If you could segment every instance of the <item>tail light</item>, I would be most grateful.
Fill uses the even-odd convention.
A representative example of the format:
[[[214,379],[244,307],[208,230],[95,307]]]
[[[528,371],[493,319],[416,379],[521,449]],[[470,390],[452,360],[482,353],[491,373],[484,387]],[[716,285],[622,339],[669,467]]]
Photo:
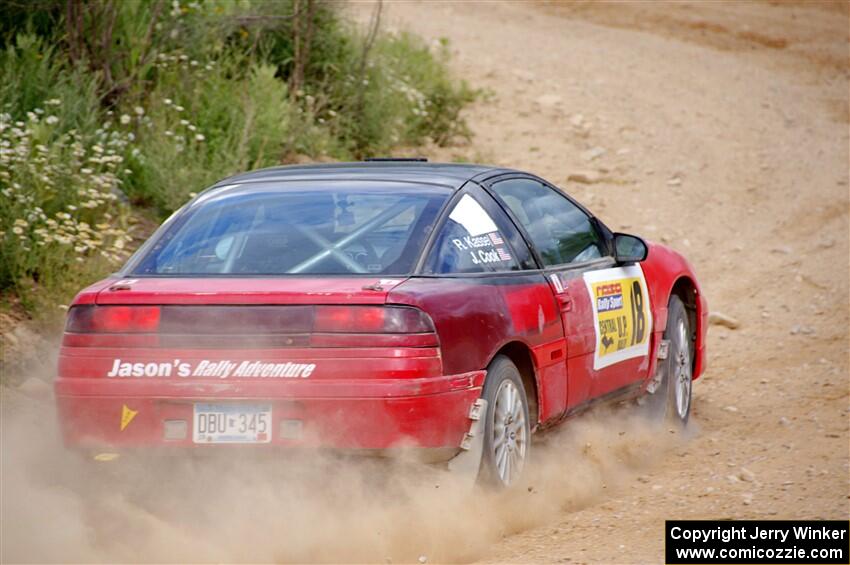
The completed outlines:
[[[64,345],[75,347],[183,347],[216,348],[338,347],[437,347],[438,342],[433,322],[426,313],[413,307],[399,306],[340,306],[336,305],[274,306],[253,305],[211,306],[80,305],[72,307],[69,312],[63,340]]]
[[[387,306],[316,306],[313,332],[324,333],[416,333],[434,332],[434,327],[430,317],[422,311],[414,308]]]
[[[66,332],[81,333],[154,333],[159,329],[161,309],[157,306],[102,306],[84,305],[71,308],[66,323]]]

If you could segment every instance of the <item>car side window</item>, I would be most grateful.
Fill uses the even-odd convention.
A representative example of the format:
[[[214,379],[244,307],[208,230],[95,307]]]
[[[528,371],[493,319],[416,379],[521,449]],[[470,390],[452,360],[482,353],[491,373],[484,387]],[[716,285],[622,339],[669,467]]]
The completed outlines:
[[[540,255],[544,266],[551,266],[584,262],[603,257],[607,254],[607,247],[587,214],[568,199],[553,189],[533,179],[521,178],[501,181],[494,184],[491,188],[511,211],[519,223],[523,226]]]
[[[521,241],[521,236],[510,232],[512,226],[506,217],[500,218],[495,213],[491,214],[477,198],[467,193],[458,200],[451,211],[437,238],[425,267],[425,271],[432,274],[453,274],[515,271],[525,268],[534,268],[527,246],[519,249],[519,258],[511,243],[517,240]]]

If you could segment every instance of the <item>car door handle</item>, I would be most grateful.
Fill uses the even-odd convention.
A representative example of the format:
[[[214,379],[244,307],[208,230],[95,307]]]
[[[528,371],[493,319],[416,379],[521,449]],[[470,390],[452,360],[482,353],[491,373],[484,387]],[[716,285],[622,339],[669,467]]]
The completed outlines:
[[[570,296],[564,295],[557,295],[557,299],[560,306],[561,312],[568,312],[572,310],[572,300]]]

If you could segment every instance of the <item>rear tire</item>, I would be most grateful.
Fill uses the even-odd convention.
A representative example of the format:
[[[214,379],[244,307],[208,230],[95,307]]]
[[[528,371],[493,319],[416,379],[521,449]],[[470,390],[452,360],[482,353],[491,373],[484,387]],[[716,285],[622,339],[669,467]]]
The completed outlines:
[[[659,361],[659,368],[662,372],[663,376],[655,392],[647,396],[646,403],[650,413],[655,420],[685,427],[689,419],[692,396],[693,370],[693,343],[688,314],[679,296],[672,296],[668,304],[668,318],[664,338],[669,342],[667,358]]]
[[[484,444],[479,479],[486,484],[500,488],[509,488],[518,482],[528,461],[531,441],[531,432],[527,397],[519,371],[515,365],[509,358],[500,355],[495,358],[488,369],[482,395],[487,402],[487,406],[484,435]]]

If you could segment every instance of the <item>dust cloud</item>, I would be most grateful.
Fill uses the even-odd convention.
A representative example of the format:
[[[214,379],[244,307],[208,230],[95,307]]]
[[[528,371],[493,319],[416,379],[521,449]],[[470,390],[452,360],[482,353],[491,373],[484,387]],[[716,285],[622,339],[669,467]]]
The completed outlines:
[[[468,561],[485,556],[489,546],[505,536],[546,522],[559,512],[575,510],[601,499],[636,474],[659,461],[682,438],[643,422],[634,410],[592,413],[542,435],[532,447],[533,459],[524,485],[506,494],[478,488],[438,467],[402,460],[347,457],[339,454],[293,451],[228,450],[227,457],[153,457],[98,463],[66,450],[61,444],[52,399],[46,389],[38,399],[4,385],[2,391],[2,445],[1,562],[417,562],[423,555],[429,562]]]

